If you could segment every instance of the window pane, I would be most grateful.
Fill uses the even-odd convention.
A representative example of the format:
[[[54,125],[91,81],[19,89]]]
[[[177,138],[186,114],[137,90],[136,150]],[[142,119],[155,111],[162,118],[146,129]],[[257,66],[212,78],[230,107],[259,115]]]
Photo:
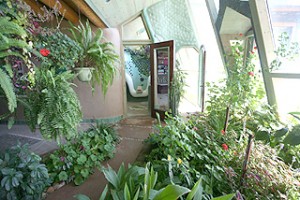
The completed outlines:
[[[300,80],[298,79],[291,79],[277,78],[273,78],[273,82],[275,90],[276,98],[278,106],[278,111],[281,117],[287,117],[287,113],[292,112],[299,112],[300,110],[300,100],[299,102],[300,97],[300,93],[298,92],[297,91],[297,87],[295,87],[300,85]],[[282,119],[285,120],[287,119]]]
[[[141,17],[137,17],[137,18],[131,21],[123,26],[123,40],[149,40],[149,37],[144,25],[144,24]]]
[[[216,35],[214,31],[213,25],[211,20],[209,14],[205,1],[193,0],[189,0],[191,7],[192,14],[195,24],[198,35],[199,35],[200,43],[204,45],[207,52],[206,63],[206,82],[213,82],[217,81],[226,76],[225,69],[222,61],[221,54],[218,47]],[[219,8],[219,1],[215,0],[217,8]]]
[[[270,12],[271,22],[273,30],[273,35],[277,50],[280,46],[280,42],[278,40],[282,33],[287,33],[288,38],[287,42],[288,42],[291,48],[291,42],[300,42],[300,0],[268,0],[269,12]],[[290,61],[289,59],[284,58],[280,58],[282,65],[277,68],[277,66],[273,72],[296,73],[300,73],[300,68],[299,64],[300,62],[300,58],[298,57]],[[288,58],[294,53],[288,53]]]
[[[177,52],[176,56],[176,60],[179,62],[180,66],[180,70],[182,70],[186,75],[185,81],[186,87],[185,85],[184,92],[185,90],[184,96],[181,101],[179,107],[179,111],[182,112],[191,112],[200,111],[199,102],[198,103],[199,95],[199,74],[199,55],[197,51],[193,48],[182,48]]]

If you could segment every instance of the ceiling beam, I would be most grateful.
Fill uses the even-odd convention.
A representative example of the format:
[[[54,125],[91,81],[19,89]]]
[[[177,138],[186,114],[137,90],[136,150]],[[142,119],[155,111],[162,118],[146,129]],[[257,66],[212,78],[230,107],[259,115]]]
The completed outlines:
[[[26,4],[30,6],[31,8],[35,13],[43,15],[44,14],[42,10],[41,9],[41,8],[43,5],[33,0],[23,0]]]
[[[78,24],[79,23],[79,19],[78,14],[63,1],[59,1],[59,2],[61,5],[62,6],[57,8],[59,8],[59,12],[63,15],[63,17],[74,24]],[[52,8],[56,5],[56,1],[50,0],[38,0],[41,2],[51,8]]]
[[[82,14],[86,16],[90,21],[91,22],[96,26],[100,28],[107,28],[107,25],[101,20],[99,16],[95,14],[95,13],[87,4],[84,0],[68,0],[68,2],[69,2],[76,5]]]

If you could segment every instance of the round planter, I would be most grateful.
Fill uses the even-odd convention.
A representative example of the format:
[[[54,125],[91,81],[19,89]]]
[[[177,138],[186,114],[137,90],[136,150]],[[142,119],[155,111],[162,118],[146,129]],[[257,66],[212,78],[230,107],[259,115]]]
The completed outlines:
[[[92,72],[93,68],[75,68],[75,72],[76,71],[78,75],[77,76],[78,79],[83,82],[87,82],[91,80],[92,78]]]

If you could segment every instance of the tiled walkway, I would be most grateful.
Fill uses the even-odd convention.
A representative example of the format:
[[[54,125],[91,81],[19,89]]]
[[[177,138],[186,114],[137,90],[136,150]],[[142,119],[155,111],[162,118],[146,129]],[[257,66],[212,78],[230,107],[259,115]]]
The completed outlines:
[[[42,155],[53,150],[57,148],[56,142],[52,141],[45,141],[41,136],[39,132],[33,133],[31,132],[27,125],[13,125],[11,129],[8,129],[7,125],[5,124],[1,124],[0,127],[0,151],[3,151],[2,152],[7,148],[15,145],[19,143],[23,144],[27,143],[31,146],[28,147],[34,152],[40,155]]]

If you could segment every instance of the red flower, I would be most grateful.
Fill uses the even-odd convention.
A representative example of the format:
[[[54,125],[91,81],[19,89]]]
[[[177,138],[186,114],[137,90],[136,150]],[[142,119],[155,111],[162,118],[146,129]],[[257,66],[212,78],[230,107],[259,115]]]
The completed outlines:
[[[251,54],[254,54],[256,52],[252,51],[251,50]]]
[[[42,56],[46,57],[50,54],[50,50],[43,48],[44,49],[40,49],[40,52]]]
[[[227,133],[223,130],[221,130],[221,134],[224,135]]]
[[[228,150],[228,145],[224,143],[223,145],[222,143],[222,147],[225,151]]]
[[[248,73],[249,76],[254,76],[254,72],[251,71],[249,72]]]
[[[254,46],[254,50],[257,50],[257,46]]]
[[[242,32],[241,34],[240,32],[239,36],[243,36]]]

